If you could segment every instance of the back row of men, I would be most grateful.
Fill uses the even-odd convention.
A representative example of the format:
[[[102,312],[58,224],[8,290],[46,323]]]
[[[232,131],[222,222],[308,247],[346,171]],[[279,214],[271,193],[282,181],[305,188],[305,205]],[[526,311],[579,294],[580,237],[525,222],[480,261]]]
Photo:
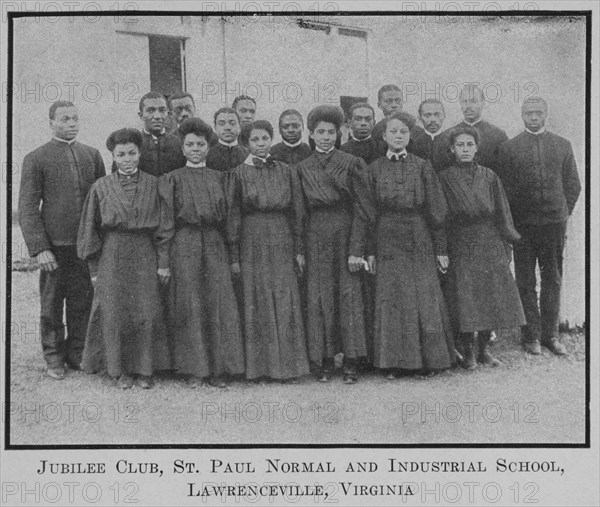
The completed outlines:
[[[138,114],[143,123],[144,145],[139,168],[158,177],[185,164],[181,150],[181,144],[176,128],[186,119],[197,116],[194,98],[190,93],[177,93],[168,98],[157,92],[148,92],[140,101]],[[386,153],[387,146],[383,138],[386,117],[403,109],[403,98],[401,89],[392,83],[379,88],[378,105],[385,117],[377,123],[375,109],[366,102],[355,103],[349,108],[348,121],[350,131],[347,142],[341,144],[341,133],[336,147],[353,155],[361,157],[368,164]],[[221,108],[215,114],[213,119],[215,130],[210,145],[214,148],[207,159],[207,166],[222,171],[229,171],[244,161],[248,153],[244,148],[246,141],[244,133],[256,118],[258,105],[252,97],[242,95],[235,98],[231,108]],[[420,104],[418,112],[423,128],[415,124],[407,150],[423,159],[429,160],[436,171],[449,167],[454,160],[448,148],[448,130],[443,130],[445,111],[443,103],[436,99],[426,99]],[[509,139],[503,130],[482,119],[485,100],[481,89],[475,86],[468,86],[463,89],[460,96],[460,104],[464,119],[459,125],[469,125],[478,129],[481,139],[476,161],[487,168],[496,169],[499,146]],[[279,128],[282,142],[273,146],[271,156],[275,159],[291,164],[298,163],[309,155],[313,146],[302,141],[304,122],[300,112],[290,109],[280,113]]]

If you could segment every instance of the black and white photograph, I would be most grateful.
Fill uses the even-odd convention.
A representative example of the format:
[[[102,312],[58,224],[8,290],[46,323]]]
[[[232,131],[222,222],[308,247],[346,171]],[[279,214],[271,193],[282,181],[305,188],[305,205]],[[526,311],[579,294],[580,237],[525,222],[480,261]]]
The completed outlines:
[[[314,505],[333,503],[340,505],[596,505],[598,501],[598,193],[598,6],[592,2],[123,2],[3,2],[2,7],[2,210],[3,306],[1,502],[5,505]]]

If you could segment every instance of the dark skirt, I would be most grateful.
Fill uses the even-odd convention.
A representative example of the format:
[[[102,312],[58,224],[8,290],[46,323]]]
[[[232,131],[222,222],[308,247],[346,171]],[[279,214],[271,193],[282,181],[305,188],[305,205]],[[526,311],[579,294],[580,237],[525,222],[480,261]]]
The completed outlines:
[[[424,218],[419,214],[390,213],[381,216],[377,223],[376,288],[374,350],[374,365],[380,368],[425,369],[442,369],[450,367],[454,360],[454,348],[452,330],[444,299],[440,287],[431,236]]]
[[[133,232],[110,231],[105,235],[98,271],[97,280],[81,367],[88,372],[100,371],[105,368],[111,377],[116,378],[124,373],[151,376],[154,371],[171,368],[159,291],[159,282],[157,272],[157,258],[152,232],[137,231]]]
[[[310,360],[321,366],[323,358],[330,358],[341,352],[348,358],[352,359],[367,356],[363,307],[363,299],[360,273],[350,273],[348,266],[348,244],[353,215],[343,208],[326,208],[319,210],[312,210],[309,217],[307,239],[308,312],[309,354]]]
[[[170,282],[168,322],[171,334],[173,355],[173,366],[179,373],[195,375],[199,377],[219,376],[225,374],[240,374],[244,372],[244,354],[237,303],[234,296],[228,260],[223,239],[219,230],[212,228],[201,228],[189,226],[177,229],[171,248],[170,263],[172,275]]]
[[[491,222],[481,222],[465,226],[449,228],[448,241],[450,263],[449,274],[451,299],[450,308],[455,315],[459,332],[469,332],[515,328],[526,323],[517,287],[509,266],[510,259],[506,249],[506,245]]]
[[[295,268],[295,255],[292,236],[287,217],[284,213],[273,212],[251,214],[243,216],[240,249],[240,263],[244,300],[244,330],[246,361],[246,377],[250,379],[265,377],[280,379],[299,377],[309,373],[306,344],[301,304]]]

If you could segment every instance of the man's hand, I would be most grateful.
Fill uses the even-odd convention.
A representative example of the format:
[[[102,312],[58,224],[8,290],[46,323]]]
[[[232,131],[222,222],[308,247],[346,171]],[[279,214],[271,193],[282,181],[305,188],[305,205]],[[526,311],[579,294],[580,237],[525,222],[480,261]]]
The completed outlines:
[[[157,272],[158,273],[159,281],[161,285],[165,285],[169,282],[171,275],[170,269],[168,268],[159,268]]]
[[[444,255],[441,255],[436,257],[437,261],[438,269],[442,274],[446,274],[448,270],[449,264],[449,260],[448,256]]]
[[[367,257],[367,262],[369,270],[369,274],[374,275],[376,274],[376,261],[375,256],[372,255]]]
[[[356,272],[360,271],[363,266],[363,258],[361,257],[350,255],[348,259],[348,265],[349,271],[353,273]]]
[[[240,264],[236,262],[230,264],[230,270],[232,275],[237,278],[240,274]]]
[[[97,285],[97,276],[93,276],[92,278],[91,276],[91,282],[94,289],[96,289]]]
[[[58,268],[58,264],[54,255],[51,250],[46,250],[39,253],[36,258],[37,262],[39,265],[41,270],[48,272],[52,272]]]

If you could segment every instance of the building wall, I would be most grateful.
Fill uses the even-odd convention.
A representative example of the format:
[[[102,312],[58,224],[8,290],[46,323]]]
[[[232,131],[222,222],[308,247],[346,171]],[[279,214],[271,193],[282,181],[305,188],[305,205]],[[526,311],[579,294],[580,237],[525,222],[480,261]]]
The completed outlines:
[[[178,17],[137,17],[134,23],[111,17],[95,18],[93,22],[84,18],[60,18],[51,22],[42,18],[26,18],[15,20],[13,129],[14,193],[18,192],[20,176],[19,167],[25,154],[49,139],[47,112],[53,100],[73,98],[80,110],[81,124],[80,141],[99,148],[108,166],[111,156],[104,147],[106,136],[115,128],[140,125],[137,115],[139,97],[150,89],[147,34],[182,37],[186,39],[186,87],[195,96],[200,116],[211,121],[213,112],[242,91],[258,97],[258,116],[275,123],[281,110],[294,107],[306,115],[315,104],[330,101],[337,104],[341,95],[366,96],[375,106],[379,86],[392,82],[403,86],[406,98],[405,110],[416,114],[420,100],[440,94],[446,104],[448,128],[462,119],[456,93],[464,82],[478,82],[484,87],[489,101],[483,114],[488,120],[506,130],[510,138],[522,130],[519,107],[525,95],[534,91],[547,99],[551,107],[548,128],[572,141],[583,184],[584,168],[585,23],[573,18],[537,19],[410,17],[338,17],[334,21],[348,27],[358,27],[367,31],[367,39],[339,35],[335,25],[329,34],[299,27],[293,18],[212,18],[192,17],[185,21]],[[584,322],[584,207],[583,194],[569,225],[566,252],[562,318],[575,325]]]

